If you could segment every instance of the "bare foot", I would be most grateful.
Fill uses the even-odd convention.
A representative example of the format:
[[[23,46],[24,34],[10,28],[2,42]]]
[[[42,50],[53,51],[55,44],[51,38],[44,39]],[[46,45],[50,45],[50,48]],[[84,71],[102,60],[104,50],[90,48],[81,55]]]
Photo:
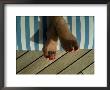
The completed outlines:
[[[56,30],[60,40],[62,46],[65,51],[69,51],[69,52],[73,50],[76,51],[78,48],[78,44],[76,38],[71,34],[73,33],[69,32],[68,25],[65,21],[62,16],[54,16],[56,17],[52,17],[50,18],[54,19],[55,30]]]
[[[47,40],[43,48],[44,57],[49,58],[49,60],[54,60],[56,55],[57,43],[58,37],[54,29],[54,26],[50,25],[49,26],[46,34],[47,36]]]
[[[69,34],[65,36],[67,37],[62,38],[64,37],[60,37],[61,45],[65,51],[69,51],[70,52],[74,50],[75,52],[78,48],[78,45],[75,37],[70,33],[67,33]]]

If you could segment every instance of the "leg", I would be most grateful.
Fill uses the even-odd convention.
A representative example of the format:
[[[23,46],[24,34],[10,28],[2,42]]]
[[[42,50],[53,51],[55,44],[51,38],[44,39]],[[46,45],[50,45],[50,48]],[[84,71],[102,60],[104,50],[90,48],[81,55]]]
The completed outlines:
[[[55,59],[56,51],[57,47],[57,43],[58,37],[56,31],[54,29],[54,25],[52,24],[50,19],[49,18],[48,16],[49,23],[48,28],[46,34],[47,36],[47,40],[43,48],[44,57],[49,58],[49,60],[51,60]]]
[[[65,51],[72,51],[73,49],[76,50],[78,49],[78,44],[76,38],[71,34],[73,33],[69,32],[68,25],[65,21],[62,16],[54,16],[50,18],[54,21],[53,22],[55,27],[55,31],[56,30],[60,40],[61,44]]]

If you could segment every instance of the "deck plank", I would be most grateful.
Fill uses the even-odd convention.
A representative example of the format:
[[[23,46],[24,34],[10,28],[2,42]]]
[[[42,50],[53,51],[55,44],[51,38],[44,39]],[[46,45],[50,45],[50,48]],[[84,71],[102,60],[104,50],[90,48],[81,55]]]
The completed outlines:
[[[83,75],[85,73],[81,72],[76,75]]]
[[[43,70],[38,74],[56,74],[62,70],[70,64],[76,60],[83,55],[89,51],[89,49],[79,49],[81,50],[74,52],[76,53],[71,53],[71,52],[67,54],[61,58],[56,62]]]
[[[55,61],[46,60],[43,55],[41,58],[40,58],[36,61],[30,65],[26,68],[24,69],[20,72],[18,73],[21,74],[36,74],[37,73],[44,68],[53,62]],[[57,55],[56,59],[57,59],[66,53],[67,52],[62,51],[64,52],[60,51],[58,51],[56,57]]]
[[[40,57],[43,53],[41,51],[37,52],[39,51],[30,51],[24,55],[17,60],[16,63],[16,72],[18,72],[32,62],[36,59]]]
[[[76,74],[82,70],[93,62],[94,58],[94,51],[93,50],[91,51],[84,56],[79,60],[64,70],[59,74]]]
[[[94,74],[94,63],[91,65],[83,71],[82,70],[83,74]]]
[[[16,58],[20,57],[22,55],[28,51],[18,50],[16,50]]]

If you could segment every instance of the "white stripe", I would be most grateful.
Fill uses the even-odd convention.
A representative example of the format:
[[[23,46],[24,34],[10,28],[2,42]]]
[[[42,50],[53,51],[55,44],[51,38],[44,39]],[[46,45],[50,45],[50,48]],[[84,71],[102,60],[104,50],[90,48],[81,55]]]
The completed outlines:
[[[18,45],[16,45],[16,50],[18,50]]]
[[[81,38],[80,49],[84,49],[85,41],[85,17],[83,16],[80,17],[81,25]]]
[[[26,42],[25,31],[25,16],[21,16],[21,40],[22,46],[22,50],[27,50],[26,46]]]
[[[42,21],[42,17],[40,15],[39,27],[39,50],[41,51],[43,47],[43,34]]]
[[[40,21],[40,17],[38,15],[38,23]]]
[[[57,50],[60,50],[60,41],[58,37],[57,46]]]
[[[18,50],[18,45],[16,40],[16,50]],[[17,36],[16,39],[17,41]],[[17,33],[16,32],[16,34],[17,34]]]
[[[72,16],[72,33],[76,38],[76,17],[74,16]]]
[[[35,50],[35,48],[34,44],[35,46],[34,41],[34,34],[35,36],[34,29],[34,16],[31,16],[29,17],[30,21],[29,19],[30,23],[29,21],[30,25],[30,38],[33,40],[30,40],[30,44],[31,50]]]
[[[63,16],[63,17],[66,22],[67,24],[68,22],[67,16]]]
[[[92,49],[93,44],[94,32],[94,25],[93,16],[90,16],[89,19],[89,42],[88,49]]]

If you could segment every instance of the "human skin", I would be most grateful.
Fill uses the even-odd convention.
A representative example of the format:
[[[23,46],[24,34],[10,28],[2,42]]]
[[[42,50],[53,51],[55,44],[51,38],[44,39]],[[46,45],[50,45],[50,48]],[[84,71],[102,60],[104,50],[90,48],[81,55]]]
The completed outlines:
[[[58,37],[59,37],[61,44],[61,45],[66,52],[76,51],[79,47],[78,48],[78,44],[76,38],[71,34],[73,33],[69,32],[68,25],[65,21],[63,17],[64,16],[50,16],[48,17],[49,23],[49,24],[46,35],[47,35],[47,39],[46,43],[43,48],[44,55],[45,57],[50,59],[51,60],[55,59],[56,54],[57,44]],[[52,53],[49,53],[50,52]]]
[[[52,21],[56,31],[60,40],[61,44],[65,51],[71,51],[72,49],[77,50],[78,48],[78,44],[76,39],[74,35],[71,35],[73,34],[69,31],[68,26],[68,25],[65,21],[63,17],[64,16],[53,16],[49,18],[52,20],[50,21]]]

